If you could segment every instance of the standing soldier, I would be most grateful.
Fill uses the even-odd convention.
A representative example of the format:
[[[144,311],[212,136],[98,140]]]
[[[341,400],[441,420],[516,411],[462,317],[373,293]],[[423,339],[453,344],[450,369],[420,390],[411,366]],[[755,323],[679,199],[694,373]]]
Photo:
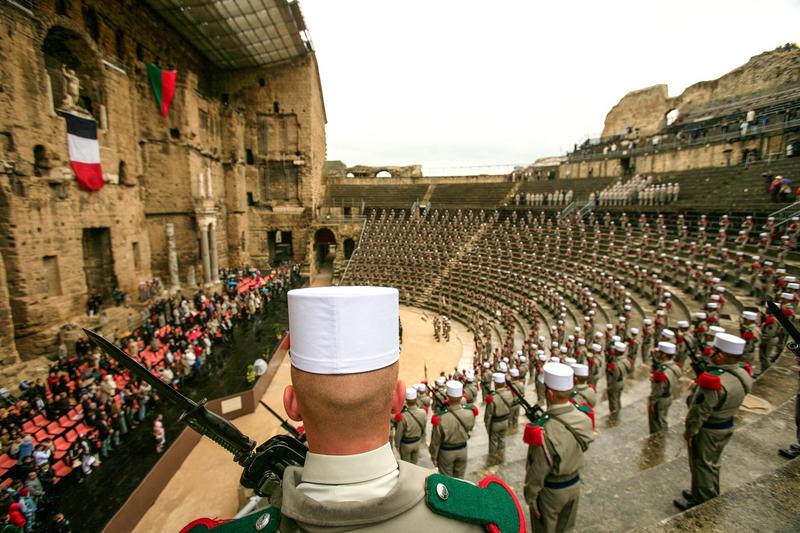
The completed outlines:
[[[685,437],[689,451],[689,463],[691,474],[691,490],[684,490],[681,498],[674,500],[674,504],[683,511],[720,495],[719,481],[721,453],[733,434],[734,417],[744,398],[751,391],[752,379],[748,372],[737,364],[746,344],[743,339],[726,333],[718,333],[713,342],[712,365],[695,379],[696,386],[689,400],[689,410],[686,417]]]
[[[515,400],[511,407],[509,415],[508,432],[509,434],[517,432],[520,412],[520,402]],[[524,396],[525,392],[524,388],[521,384],[522,379],[518,368],[511,368],[509,372],[509,376],[508,378]],[[514,395],[512,391],[512,398]]]
[[[572,366],[575,378],[574,389],[571,395],[571,401],[577,405],[586,404],[594,410],[597,400],[597,394],[595,388],[587,382],[589,375],[589,365],[579,363]]]
[[[663,341],[658,343],[656,355],[658,362],[651,375],[651,391],[648,404],[648,413],[649,429],[651,434],[667,430],[668,428],[667,415],[677,389],[682,372],[680,368],[673,360],[676,350],[675,344]]]
[[[653,344],[653,339],[652,320],[647,318],[643,320],[641,348],[641,358],[643,363],[649,363],[650,352]]]
[[[419,383],[414,385],[414,387],[417,391],[417,403],[427,414],[429,410],[432,403],[432,399],[428,395],[428,390],[425,384]]]
[[[603,347],[599,344],[595,343],[591,345],[590,349],[587,353],[587,365],[589,368],[589,376],[587,380],[589,385],[591,385],[595,389],[600,377],[600,369],[601,363],[599,359]]]
[[[528,361],[527,357],[524,355],[520,355],[519,358],[519,367],[518,365],[520,376],[521,386],[524,388],[526,384],[529,370]]]
[[[440,336],[441,322],[439,317],[438,315],[434,317],[433,321],[434,335],[436,342],[440,342]]]
[[[292,420],[303,421],[306,430],[308,449],[304,466],[287,466],[281,485],[281,508],[268,507],[217,528],[221,521],[202,518],[185,527],[182,531],[198,533],[214,529],[230,531],[261,529],[265,532],[277,530],[279,518],[284,529],[330,531],[352,529],[354,519],[361,526],[375,530],[462,531],[483,531],[478,525],[460,520],[461,513],[446,512],[430,504],[432,500],[423,488],[432,475],[446,488],[451,498],[475,490],[473,486],[435,474],[426,469],[395,459],[388,441],[391,411],[401,408],[404,395],[398,379],[399,343],[397,328],[398,290],[380,287],[327,287],[293,290],[288,293],[289,324],[292,339],[291,382],[283,393],[285,411]],[[335,339],[359,338],[358,349],[341,346]],[[496,513],[503,517],[516,511],[513,507]],[[366,331],[362,325],[368,322],[372,325]],[[409,497],[398,499],[398,493]]]
[[[621,407],[621,397],[625,383],[625,364],[619,359],[624,357],[626,347],[622,342],[616,342],[609,353],[606,369],[607,390],[610,415],[617,415]]]
[[[542,404],[545,400],[545,391],[543,371],[543,365],[547,362],[548,358],[544,353],[540,351],[537,356],[537,361],[535,367],[535,383],[537,395],[537,402]]]
[[[466,403],[473,406],[477,398],[478,389],[475,381],[475,377],[474,373],[471,369],[467,369],[464,373],[466,383],[464,385],[464,396]]]
[[[395,448],[399,451],[401,459],[417,465],[419,457],[419,451],[426,433],[427,417],[426,413],[417,403],[417,392],[416,388],[406,388],[406,404],[400,413],[395,414],[396,429],[395,432]]]
[[[639,341],[638,337],[639,333],[639,329],[634,327],[629,330],[630,336],[627,342],[627,354],[628,364],[630,368],[630,373],[633,373],[635,370],[635,365],[639,349]]]
[[[484,420],[489,437],[489,452],[488,465],[503,464],[505,457],[505,439],[508,429],[508,420],[514,400],[511,392],[506,385],[506,375],[501,372],[497,372],[493,374],[495,390],[493,394],[487,397]]]
[[[772,363],[772,353],[777,346],[778,340],[778,333],[781,328],[775,317],[770,314],[763,318],[761,326],[761,337],[759,345],[759,375],[766,371]]]
[[[580,480],[579,473],[584,461],[583,455],[593,439],[591,421],[569,402],[573,384],[573,370],[567,366],[559,363],[548,363],[545,367],[545,380],[548,411],[539,420],[526,426],[523,440],[529,446],[526,464],[526,473],[524,490],[525,498],[529,506],[533,531],[544,531],[548,532],[572,530],[575,524],[580,494]]]
[[[451,380],[446,383],[447,409],[433,416],[431,421],[432,429],[430,449],[431,459],[434,465],[438,467],[440,473],[446,475],[462,479],[466,475],[467,453],[467,443],[478,412],[477,408],[471,405],[462,406],[463,386],[459,381]]]
[[[761,339],[761,332],[756,322],[758,318],[758,313],[754,311],[743,311],[741,315],[740,330],[740,336],[746,343],[743,354],[743,360],[749,364],[751,368],[755,367],[756,350],[760,343]]]
[[[452,326],[450,319],[446,315],[442,315],[442,326],[443,334],[445,342],[449,342],[450,338],[450,334]]]
[[[491,394],[492,371],[490,363],[487,361],[482,364],[481,375],[481,389],[483,401],[485,402],[487,397]]]

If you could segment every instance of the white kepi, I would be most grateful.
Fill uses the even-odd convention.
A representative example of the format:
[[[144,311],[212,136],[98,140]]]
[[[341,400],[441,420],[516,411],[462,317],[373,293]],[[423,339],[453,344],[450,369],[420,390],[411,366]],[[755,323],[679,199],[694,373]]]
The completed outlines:
[[[290,338],[290,357],[292,366],[303,371],[316,374],[352,374],[378,370],[394,364],[399,358],[399,337],[398,333],[399,309],[398,289],[381,287],[341,286],[297,289],[288,292],[288,307]]]
[[[573,379],[574,371],[567,365],[559,363],[548,363],[543,366],[544,374],[544,381],[546,386],[552,390],[561,391],[567,391],[573,389]]]
[[[448,397],[455,398],[459,398],[463,396],[463,384],[459,381],[455,380],[451,380],[446,382],[446,393]]]
[[[406,400],[416,400],[417,398],[417,392],[416,388],[412,387],[408,388],[406,388]]]
[[[725,333],[719,333],[714,337],[713,347],[726,354],[734,356],[742,355],[745,347],[746,342],[741,338],[731,334]]]

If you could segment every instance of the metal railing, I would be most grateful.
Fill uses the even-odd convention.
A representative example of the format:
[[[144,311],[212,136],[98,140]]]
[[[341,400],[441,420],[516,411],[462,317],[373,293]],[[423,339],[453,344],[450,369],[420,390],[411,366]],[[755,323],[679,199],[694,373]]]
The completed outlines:
[[[562,209],[561,214],[563,217],[567,217],[580,208],[577,201],[571,201],[567,206]]]
[[[594,210],[596,204],[595,200],[590,198],[584,206],[580,208],[578,213],[580,217],[584,217]]]
[[[776,226],[780,226],[788,222],[791,218],[796,216],[800,216],[800,202],[796,202],[792,204],[769,214],[770,217],[774,217],[776,222]]]

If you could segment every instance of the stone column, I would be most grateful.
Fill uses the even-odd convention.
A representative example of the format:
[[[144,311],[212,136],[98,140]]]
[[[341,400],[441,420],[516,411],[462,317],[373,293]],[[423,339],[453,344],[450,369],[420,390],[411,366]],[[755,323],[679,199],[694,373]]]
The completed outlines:
[[[168,223],[165,227],[167,241],[168,261],[170,280],[170,290],[180,290],[179,267],[176,246],[174,224]]]
[[[208,232],[210,252],[210,269],[212,281],[216,283],[219,279],[219,273],[218,254],[215,231],[217,223],[213,222],[208,225]]]
[[[197,287],[196,280],[195,265],[191,265],[188,269],[187,274],[187,283],[188,287],[192,288],[196,288]]]
[[[201,258],[203,266],[203,275],[204,283],[211,283],[211,264],[209,251],[209,247],[208,224],[204,222],[200,226],[201,252]]]

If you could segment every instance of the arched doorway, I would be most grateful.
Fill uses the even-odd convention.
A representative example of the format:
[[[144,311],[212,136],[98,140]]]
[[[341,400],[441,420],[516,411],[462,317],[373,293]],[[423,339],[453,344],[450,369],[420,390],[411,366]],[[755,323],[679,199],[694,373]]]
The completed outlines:
[[[345,259],[349,260],[352,256],[355,249],[355,242],[353,238],[348,238],[344,240],[344,255]]]
[[[334,258],[336,249],[336,241],[334,233],[329,228],[322,228],[316,231],[314,239],[315,247],[315,260],[318,271],[327,268],[332,268]]]

